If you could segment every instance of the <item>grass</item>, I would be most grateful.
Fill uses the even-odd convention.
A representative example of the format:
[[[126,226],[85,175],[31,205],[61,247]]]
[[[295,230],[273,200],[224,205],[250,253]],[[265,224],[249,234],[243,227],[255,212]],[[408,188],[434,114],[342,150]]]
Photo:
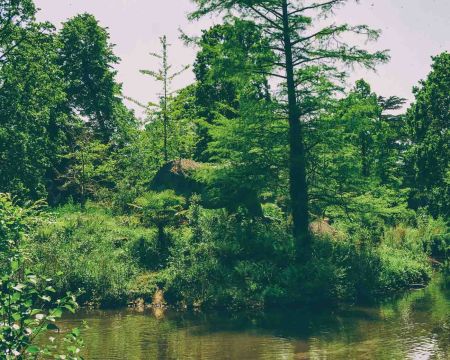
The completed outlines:
[[[49,214],[48,219],[35,231],[31,245],[32,261],[37,271],[57,279],[56,287],[62,292],[82,290],[80,301],[102,306],[118,306],[126,304],[135,278],[142,272],[142,263],[151,251],[155,240],[155,232],[151,229],[143,228],[133,217],[126,217],[114,216],[107,210],[91,204],[83,211],[79,208],[71,206],[60,208]],[[61,276],[54,276],[61,272]]]

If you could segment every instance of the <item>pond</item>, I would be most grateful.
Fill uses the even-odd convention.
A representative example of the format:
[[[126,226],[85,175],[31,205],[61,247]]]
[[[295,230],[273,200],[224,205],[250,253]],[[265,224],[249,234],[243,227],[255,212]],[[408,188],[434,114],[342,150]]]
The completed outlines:
[[[84,352],[86,359],[118,360],[131,359],[331,359],[450,359],[450,293],[441,280],[435,279],[428,288],[409,292],[397,299],[369,307],[351,306],[333,310],[281,310],[255,314],[165,312],[148,310],[141,312],[131,309],[109,311],[95,310],[85,310],[63,320],[63,329],[78,326],[85,319],[90,327],[82,331],[86,346]]]

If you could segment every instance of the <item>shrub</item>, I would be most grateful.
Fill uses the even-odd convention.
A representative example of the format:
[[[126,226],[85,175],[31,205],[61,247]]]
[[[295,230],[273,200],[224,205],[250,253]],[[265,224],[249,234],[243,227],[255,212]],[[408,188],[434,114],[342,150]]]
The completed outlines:
[[[294,259],[294,244],[287,225],[280,218],[276,221],[260,221],[247,218],[241,214],[229,214],[223,210],[205,210],[194,204],[187,213],[189,225],[177,230],[172,230],[173,243],[168,265],[157,277],[165,288],[168,301],[191,306],[215,307],[222,306],[235,308],[307,303],[313,304],[334,303],[341,301],[359,302],[372,300],[419,283],[425,283],[430,279],[432,270],[424,251],[412,246],[395,245],[388,230],[384,237],[378,227],[375,233],[381,233],[380,238],[375,242],[372,229],[363,228],[350,235],[335,238],[330,234],[317,234],[313,242],[311,259],[304,263],[296,263]],[[431,231],[419,230],[423,233],[435,233]]]
[[[22,243],[26,238],[31,220],[34,216],[39,204],[24,208],[15,205],[9,195],[0,194],[0,244],[2,253],[1,266],[2,270],[0,279],[0,352],[5,359],[35,359],[42,355],[48,357],[63,358],[75,360],[81,358],[79,353],[83,343],[78,329],[74,329],[63,338],[68,346],[64,354],[59,354],[57,344],[38,345],[37,339],[50,331],[60,330],[55,322],[60,318],[64,311],[74,312],[77,306],[74,295],[68,294],[63,297],[56,296],[51,279],[42,276],[38,276],[28,269],[26,259],[22,250]]]
[[[167,268],[162,271],[160,278],[165,287],[168,300],[179,302],[189,306],[199,306],[258,307],[263,306],[268,296],[272,296],[279,291],[276,279],[281,268],[292,259],[293,242],[281,226],[243,218],[239,215],[229,215],[225,210],[202,210],[190,211],[188,215],[190,226],[175,231],[173,235],[174,240]]]
[[[450,252],[450,233],[447,225],[443,219],[435,219],[420,213],[416,221],[416,227],[412,227],[405,224],[400,224],[394,227],[386,229],[383,239],[383,243],[395,248],[402,249],[406,249],[417,254],[426,253],[427,255],[442,259],[447,259]]]
[[[378,292],[388,294],[403,289],[408,288],[415,284],[426,284],[431,278],[432,271],[431,266],[426,257],[423,253],[416,253],[403,249],[397,249],[383,245],[379,250],[381,266],[377,287]]]
[[[164,266],[167,260],[170,240],[165,233],[165,228],[170,225],[176,225],[179,221],[179,213],[183,210],[183,206],[185,202],[184,198],[175,194],[174,190],[168,190],[161,192],[154,192],[150,191],[137,198],[133,204],[141,220],[142,224],[148,227],[154,225],[158,230],[156,250],[161,261],[160,266]]]
[[[266,213],[271,212],[274,216],[262,219],[249,218],[245,212],[229,213],[225,210],[206,210],[201,207],[197,197],[192,197],[190,208],[181,210],[183,200],[171,192],[161,193],[147,193],[136,201],[139,216],[114,216],[104,209],[89,204],[84,211],[71,205],[59,209],[36,231],[31,245],[36,270],[54,274],[60,271],[65,272],[56,285],[62,291],[84,289],[82,300],[106,306],[120,305],[137,297],[149,299],[158,288],[164,290],[166,299],[169,303],[195,307],[224,307],[233,308],[274,306],[304,303],[319,304],[346,301],[356,302],[373,300],[416,284],[426,283],[431,276],[432,270],[427,256],[448,248],[445,222],[420,217],[415,228],[405,225],[387,229],[375,220],[375,226],[356,224],[341,226],[334,224],[337,228],[347,229],[347,233],[341,231],[315,234],[310,259],[306,262],[296,262],[294,244],[286,218],[278,208],[268,205],[264,206]],[[162,225],[165,247],[161,245],[161,230],[150,226]]]

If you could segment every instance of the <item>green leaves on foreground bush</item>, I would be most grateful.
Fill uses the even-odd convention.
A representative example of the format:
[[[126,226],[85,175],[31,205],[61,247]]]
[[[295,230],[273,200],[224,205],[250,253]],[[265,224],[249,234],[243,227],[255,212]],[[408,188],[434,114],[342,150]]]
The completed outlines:
[[[53,344],[54,338],[50,336],[51,342],[47,345],[40,346],[39,338],[47,332],[60,331],[56,322],[65,311],[75,312],[77,304],[74,296],[69,293],[62,297],[58,297],[52,285],[53,279],[38,276],[27,268],[27,260],[23,253],[22,244],[29,229],[29,223],[31,216],[35,214],[35,205],[25,209],[16,206],[8,195],[0,194],[0,242],[2,253],[0,264],[2,271],[0,278],[0,359],[36,359],[40,356],[52,357],[63,359],[81,359],[80,352],[83,343],[81,339],[79,330],[75,329],[64,337],[64,342],[68,344],[66,350],[60,353],[61,347]]]
[[[56,296],[55,289],[51,286],[52,280],[38,277],[29,271],[19,267],[17,259],[10,262],[11,268],[10,272],[2,276],[0,280],[1,293],[0,298],[0,353],[5,354],[5,359],[34,359],[41,355],[69,359],[81,359],[80,352],[83,345],[79,330],[75,329],[64,336],[64,343],[68,346],[61,352],[61,347],[54,343],[55,338],[51,335],[46,345],[40,345],[42,337],[46,334],[60,331],[57,322],[65,311],[75,312],[77,305],[74,295],[69,294],[60,298]]]

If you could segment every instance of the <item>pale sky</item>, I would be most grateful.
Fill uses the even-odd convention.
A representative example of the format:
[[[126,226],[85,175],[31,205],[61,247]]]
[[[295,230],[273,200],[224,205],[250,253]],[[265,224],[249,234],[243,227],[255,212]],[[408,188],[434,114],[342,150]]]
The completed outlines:
[[[123,83],[123,93],[142,102],[155,101],[160,87],[150,78],[139,73],[139,69],[156,69],[157,62],[147,54],[159,50],[159,37],[165,34],[172,45],[169,50],[170,62],[179,67],[193,62],[196,50],[185,47],[179,39],[179,28],[191,35],[199,34],[202,29],[213,23],[212,19],[206,19],[200,22],[189,22],[186,16],[194,7],[190,0],[34,0],[41,10],[38,15],[38,20],[49,20],[58,27],[61,22],[79,13],[87,12],[95,15],[102,25],[109,28],[112,43],[116,44],[115,53],[122,59],[118,67],[118,80]],[[430,71],[431,57],[446,50],[450,52],[450,0],[362,0],[360,5],[348,5],[336,12],[335,23],[348,22],[352,24],[367,24],[382,31],[381,39],[374,45],[377,49],[390,49],[392,58],[389,64],[379,66],[376,73],[358,70],[353,73],[352,81],[362,77],[369,81],[375,91],[383,96],[398,95],[412,100],[412,87]],[[177,89],[188,84],[193,80],[192,72],[188,71],[179,78],[174,85]]]

